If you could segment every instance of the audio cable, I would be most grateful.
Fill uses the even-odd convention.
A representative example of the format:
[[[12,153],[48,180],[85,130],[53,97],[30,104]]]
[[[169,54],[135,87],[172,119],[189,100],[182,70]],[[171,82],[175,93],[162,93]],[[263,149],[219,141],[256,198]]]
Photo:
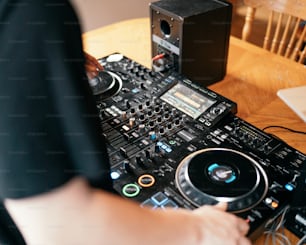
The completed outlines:
[[[262,130],[264,131],[270,128],[278,128],[283,129],[289,131],[293,133],[302,134],[306,134],[306,132],[297,130],[282,126],[276,125],[269,125],[271,126],[264,127]]]
[[[266,235],[266,236],[264,245],[272,244],[270,243],[269,242],[271,239],[273,245],[291,245],[291,243],[287,236],[282,232],[280,232],[281,228],[282,230],[284,229],[285,217],[289,209],[289,206],[288,206],[286,207],[285,207],[278,219],[277,219],[272,223],[270,228],[263,233]]]

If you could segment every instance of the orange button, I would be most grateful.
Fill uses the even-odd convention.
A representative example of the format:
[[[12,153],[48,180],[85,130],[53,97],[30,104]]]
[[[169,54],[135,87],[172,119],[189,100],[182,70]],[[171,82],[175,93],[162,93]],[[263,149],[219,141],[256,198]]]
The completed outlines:
[[[138,178],[138,184],[143,187],[149,187],[153,186],[155,182],[155,178],[152,175],[146,174],[142,175]]]
[[[271,203],[271,205],[273,208],[277,208],[278,207],[278,203],[274,201]]]

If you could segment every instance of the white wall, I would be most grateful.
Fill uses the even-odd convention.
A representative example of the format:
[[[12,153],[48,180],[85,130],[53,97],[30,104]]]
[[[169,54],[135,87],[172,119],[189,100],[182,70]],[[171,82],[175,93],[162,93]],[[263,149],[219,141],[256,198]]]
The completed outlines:
[[[149,3],[155,0],[71,0],[71,2],[74,6],[78,14],[81,21],[83,32],[89,31],[115,22],[132,18],[143,17],[149,17]]]

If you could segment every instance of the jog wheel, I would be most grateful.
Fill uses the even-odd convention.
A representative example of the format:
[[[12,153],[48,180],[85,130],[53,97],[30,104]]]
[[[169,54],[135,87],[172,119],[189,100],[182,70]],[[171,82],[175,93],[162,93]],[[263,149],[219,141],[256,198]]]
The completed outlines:
[[[210,148],[197,151],[184,158],[177,168],[176,175],[176,184],[181,194],[194,205],[198,207],[208,204],[211,205],[221,202],[227,202],[229,212],[237,213],[246,211],[257,205],[265,197],[268,190],[268,181],[266,173],[258,163],[252,158],[243,153],[231,149],[223,148]]]
[[[89,81],[90,84],[92,88],[93,93],[97,98],[99,100],[104,100],[111,97],[115,95],[121,90],[122,86],[122,81],[120,77],[114,73],[109,71],[100,71],[98,75]]]

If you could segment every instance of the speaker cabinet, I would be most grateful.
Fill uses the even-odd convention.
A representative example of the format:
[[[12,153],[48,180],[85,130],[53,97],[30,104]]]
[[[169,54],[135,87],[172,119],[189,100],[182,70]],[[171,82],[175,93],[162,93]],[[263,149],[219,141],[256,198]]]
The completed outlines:
[[[232,10],[232,6],[229,2],[214,0],[162,0],[150,3],[151,38],[153,70],[164,71],[174,70],[205,87],[215,82],[222,80],[226,73],[229,40],[231,24]]]

